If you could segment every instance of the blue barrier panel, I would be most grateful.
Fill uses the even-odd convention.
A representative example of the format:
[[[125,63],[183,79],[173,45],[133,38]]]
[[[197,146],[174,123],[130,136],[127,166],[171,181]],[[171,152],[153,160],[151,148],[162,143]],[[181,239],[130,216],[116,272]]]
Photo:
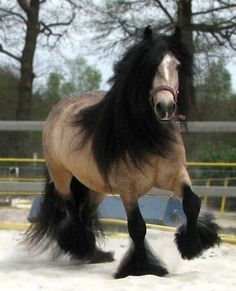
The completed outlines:
[[[183,223],[185,221],[185,217],[182,206],[181,202],[172,197],[168,197],[162,196],[161,197],[155,196],[145,196],[139,199],[139,203],[140,209],[144,218],[146,222],[166,225],[171,226],[176,226]],[[99,209],[100,217],[105,218],[122,219],[126,219],[126,214],[122,203],[120,197],[116,196],[109,196],[100,204]]]
[[[164,225],[171,226],[178,226],[186,221],[186,218],[184,212],[183,213],[182,203],[178,200],[173,197],[169,197],[171,198],[168,198],[168,203],[166,208],[164,217],[163,222]]]
[[[182,204],[177,200],[172,197],[168,197],[162,196],[163,197],[153,196],[145,196],[139,199],[139,203],[140,209],[144,218],[146,222],[160,224],[170,226],[176,226],[184,222],[185,218],[182,207]],[[107,196],[105,200],[101,203],[98,210],[101,218],[126,219],[126,214],[123,205],[119,196]],[[27,219],[31,222],[36,222],[39,214],[40,206],[43,198],[43,194],[34,198],[30,212]]]
[[[35,197],[34,198],[32,202],[31,208],[27,218],[29,222],[33,223],[36,222],[37,222],[38,216],[39,218],[40,208],[41,204],[43,200],[43,195],[39,195]]]

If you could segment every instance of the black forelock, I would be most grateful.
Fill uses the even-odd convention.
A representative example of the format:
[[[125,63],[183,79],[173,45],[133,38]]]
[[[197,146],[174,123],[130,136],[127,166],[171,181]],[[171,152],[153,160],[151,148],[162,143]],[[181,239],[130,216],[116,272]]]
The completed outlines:
[[[156,71],[166,53],[171,51],[181,63],[180,76],[180,94],[179,99],[180,105],[180,109],[184,109],[185,103],[189,96],[184,96],[188,91],[184,88],[188,82],[182,79],[188,77],[187,62],[188,55],[185,47],[170,36],[162,35],[153,38],[143,40],[129,48],[120,60],[114,65],[114,75],[110,80],[111,88],[100,102],[81,111],[73,120],[74,125],[78,125],[82,126],[83,136],[83,141],[80,146],[84,145],[88,138],[92,138],[92,151],[98,166],[105,180],[109,182],[109,174],[112,168],[119,165],[120,162],[125,162],[128,166],[137,168],[142,170],[142,165],[149,162],[151,156],[156,155],[166,157],[171,153],[171,144],[174,140],[173,133],[173,124],[163,124],[158,121],[149,102],[149,94]]]

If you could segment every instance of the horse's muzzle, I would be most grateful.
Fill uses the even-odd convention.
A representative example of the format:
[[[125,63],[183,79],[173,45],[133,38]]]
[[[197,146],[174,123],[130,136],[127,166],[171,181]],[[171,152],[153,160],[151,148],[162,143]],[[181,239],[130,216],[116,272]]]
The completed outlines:
[[[159,120],[164,122],[172,120],[172,119],[175,115],[177,107],[176,102],[172,101],[168,102],[170,103],[158,102],[159,103],[155,104],[154,109],[156,115]]]

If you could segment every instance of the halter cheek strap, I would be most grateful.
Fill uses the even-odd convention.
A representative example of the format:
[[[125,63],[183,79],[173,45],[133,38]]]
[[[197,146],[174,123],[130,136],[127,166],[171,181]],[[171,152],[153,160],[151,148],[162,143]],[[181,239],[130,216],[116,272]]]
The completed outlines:
[[[167,85],[161,85],[159,86],[158,86],[151,90],[151,96],[153,96],[159,92],[162,91],[169,91],[173,96],[175,102],[177,103],[177,99],[179,92],[178,90],[175,91],[171,86]]]

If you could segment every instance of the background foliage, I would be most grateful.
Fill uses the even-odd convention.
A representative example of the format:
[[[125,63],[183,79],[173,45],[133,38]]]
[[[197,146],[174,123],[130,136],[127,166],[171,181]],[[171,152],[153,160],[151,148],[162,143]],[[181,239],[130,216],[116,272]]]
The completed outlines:
[[[189,0],[138,0],[100,0],[64,0],[60,1],[48,0],[15,0],[11,1],[1,0],[0,5],[0,120],[44,120],[54,104],[64,97],[86,90],[99,89],[101,82],[101,73],[93,66],[88,65],[87,60],[81,57],[84,48],[91,54],[104,57],[110,54],[120,55],[126,48],[140,37],[145,26],[151,23],[155,31],[160,32],[171,33],[176,25],[180,26],[185,41],[191,51],[193,69],[196,73],[195,79],[191,82],[196,91],[197,111],[190,114],[191,120],[226,121],[236,121],[236,94],[232,91],[231,77],[225,66],[236,51],[236,2],[228,0],[205,1]],[[223,161],[235,161],[234,150],[236,146],[235,137],[231,134],[188,134],[185,138],[188,160],[213,160],[217,157]],[[32,156],[33,152],[41,153],[41,143],[40,136],[35,133],[25,134],[0,132],[0,156]],[[57,49],[67,49],[75,43],[79,55],[68,62],[61,62],[57,69],[52,70],[50,66],[55,58],[62,59],[62,55],[58,53]],[[40,74],[45,75],[45,71],[40,71],[36,65],[35,58],[38,64],[45,54],[50,54],[50,62],[46,70],[50,72],[44,85],[35,87],[35,79],[39,78]],[[40,49],[40,59],[37,53]],[[75,41],[77,36],[80,41]]]

